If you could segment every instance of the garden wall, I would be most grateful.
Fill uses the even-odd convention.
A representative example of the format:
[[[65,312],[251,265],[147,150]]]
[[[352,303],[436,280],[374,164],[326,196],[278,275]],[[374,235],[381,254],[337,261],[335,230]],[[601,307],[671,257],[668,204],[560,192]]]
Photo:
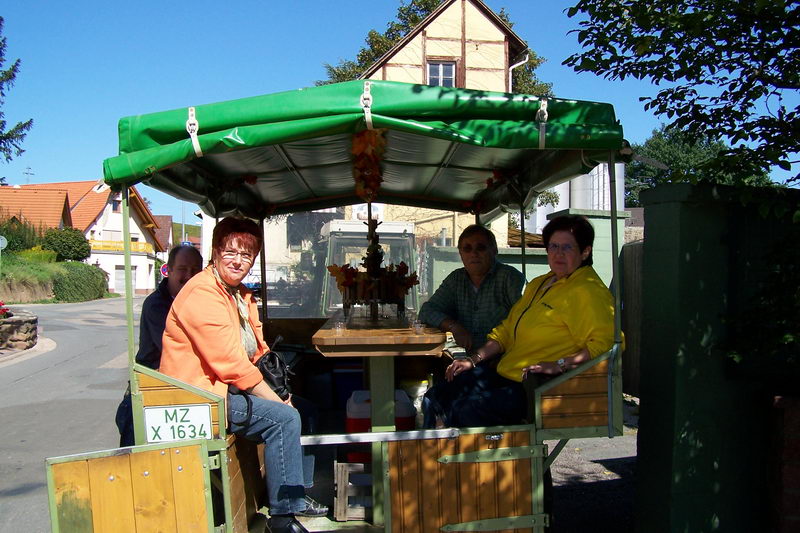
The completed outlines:
[[[37,343],[38,337],[38,317],[26,311],[14,311],[14,317],[0,319],[0,350],[25,350],[33,347]]]

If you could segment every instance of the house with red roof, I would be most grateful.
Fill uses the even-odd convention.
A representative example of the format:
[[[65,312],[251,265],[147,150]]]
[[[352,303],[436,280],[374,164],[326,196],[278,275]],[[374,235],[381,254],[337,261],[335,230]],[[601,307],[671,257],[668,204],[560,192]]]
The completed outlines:
[[[108,289],[113,292],[124,293],[124,256],[122,203],[121,194],[113,191],[102,181],[74,181],[68,182],[34,184],[0,188],[0,203],[5,215],[20,216],[29,221],[39,221],[43,227],[64,227],[70,225],[84,233],[91,246],[91,256],[85,261],[104,270],[108,276]],[[168,251],[169,242],[164,242],[158,233],[159,224],[136,189],[132,187],[129,194],[131,247],[131,261],[134,293],[145,294],[155,289],[155,262],[157,254]],[[59,201],[68,206],[68,212],[63,219],[57,222],[52,214],[58,209]],[[22,202],[18,200],[7,205],[5,199],[16,198],[18,193],[20,198],[38,198],[36,202]]]

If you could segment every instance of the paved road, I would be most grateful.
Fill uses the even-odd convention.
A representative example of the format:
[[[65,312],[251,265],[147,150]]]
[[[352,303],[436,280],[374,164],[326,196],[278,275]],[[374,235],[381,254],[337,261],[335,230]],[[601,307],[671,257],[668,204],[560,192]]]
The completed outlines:
[[[37,347],[14,359],[5,354],[0,359],[0,419],[2,426],[0,433],[0,533],[31,532],[45,532],[50,531],[44,458],[112,448],[118,444],[118,435],[113,421],[115,412],[127,381],[127,340],[123,297],[76,304],[26,305],[20,307],[39,315],[40,341]],[[134,302],[137,317],[143,300],[137,297]]]

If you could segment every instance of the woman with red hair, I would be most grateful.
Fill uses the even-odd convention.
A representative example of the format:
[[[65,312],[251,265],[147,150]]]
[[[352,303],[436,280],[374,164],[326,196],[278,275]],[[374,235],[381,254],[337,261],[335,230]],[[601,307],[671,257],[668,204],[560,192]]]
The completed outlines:
[[[271,532],[301,533],[307,531],[294,516],[324,514],[328,510],[305,496],[303,456],[300,443],[301,418],[290,397],[284,401],[267,385],[255,363],[269,350],[263,338],[257,307],[250,291],[242,284],[262,246],[262,236],[257,225],[252,221],[228,217],[219,222],[213,231],[211,263],[186,284],[175,300],[167,318],[160,369],[162,373],[226,398],[226,402],[230,431],[242,437],[266,444],[264,452],[270,513],[269,526]],[[234,386],[249,395],[252,405],[251,415],[248,420],[247,396],[229,393],[229,386]]]

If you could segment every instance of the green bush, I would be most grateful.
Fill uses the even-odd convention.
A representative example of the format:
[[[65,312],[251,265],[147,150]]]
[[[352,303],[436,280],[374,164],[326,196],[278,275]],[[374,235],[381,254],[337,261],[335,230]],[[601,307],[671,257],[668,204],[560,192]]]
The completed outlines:
[[[42,243],[42,229],[36,227],[32,224],[27,222],[21,222],[16,219],[7,218],[9,219],[0,220],[0,235],[4,236],[8,241],[7,248],[2,252],[16,252],[31,248]]]
[[[51,228],[46,231],[44,236],[42,248],[57,252],[58,261],[82,261],[90,256],[91,252],[91,246],[81,231],[74,228],[55,229]]]
[[[40,246],[35,246],[35,247],[17,252],[16,255],[24,260],[37,263],[52,263],[56,262],[57,256],[56,252],[44,249]]]
[[[79,262],[68,262],[60,265],[62,271],[54,276],[53,290],[56,300],[63,302],[76,302],[92,300],[102,298],[106,290],[106,276],[103,271],[94,266]]]

